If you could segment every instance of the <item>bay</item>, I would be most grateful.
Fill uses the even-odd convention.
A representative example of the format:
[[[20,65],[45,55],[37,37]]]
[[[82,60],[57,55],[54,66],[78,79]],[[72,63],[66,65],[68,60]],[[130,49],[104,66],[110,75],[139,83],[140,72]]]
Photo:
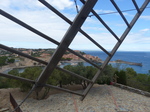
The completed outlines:
[[[138,66],[125,64],[120,64],[120,66],[123,70],[124,69],[128,67],[132,68],[138,73],[149,74],[150,66],[150,52],[146,52],[142,51],[144,52],[139,51],[141,52],[133,51],[134,52],[130,51],[117,51],[113,57],[112,57],[111,61],[120,60],[131,62],[140,63],[142,63],[142,66]],[[82,51],[85,52],[87,54],[93,55],[94,56],[98,56],[101,60],[105,61],[106,57],[107,59],[107,54],[101,51]],[[113,63],[112,65],[115,67],[119,66],[118,65]]]

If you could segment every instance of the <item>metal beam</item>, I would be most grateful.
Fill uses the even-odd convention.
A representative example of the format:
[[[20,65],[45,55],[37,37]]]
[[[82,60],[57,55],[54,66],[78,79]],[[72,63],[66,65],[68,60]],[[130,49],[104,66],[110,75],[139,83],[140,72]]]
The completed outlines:
[[[78,92],[73,91],[66,89],[55,86],[47,84],[41,86],[53,88],[59,90],[70,93],[75,94],[81,96],[83,96],[83,94]]]
[[[82,30],[81,29],[79,30],[80,32],[81,33],[85,36],[98,47],[102,50],[109,56],[111,56],[111,54],[103,47],[97,42],[93,39],[86,33]]]
[[[63,55],[66,51],[68,47],[71,43],[78,31],[86,19],[89,14],[91,10],[94,6],[96,4],[97,0],[88,0],[74,20],[72,25],[71,25],[66,33],[63,38],[60,44],[53,55],[48,64],[43,71],[39,77],[37,81],[37,83],[38,85],[45,84],[48,78],[51,74],[57,65],[58,63],[61,59]],[[37,91],[41,90],[41,87],[37,89]]]
[[[105,67],[111,59],[113,55],[114,55],[117,50],[128,34],[138,19],[146,7],[150,1],[150,0],[145,0],[145,2],[143,4],[140,9],[140,13],[136,13],[136,14],[132,20],[130,24],[130,27],[127,27],[123,34],[122,33],[121,39],[120,37],[121,42],[117,42],[113,49],[112,48],[111,54],[112,56],[110,57],[108,56],[102,65],[102,70],[98,70],[94,77],[93,77],[92,81],[95,82],[100,75],[102,75],[102,73]],[[89,91],[92,87],[94,83],[90,83],[87,87],[83,93],[84,96],[80,99],[83,100]]]
[[[71,25],[72,23],[72,21],[71,21],[57,10],[47,2],[44,0],[38,0],[49,9],[55,13],[64,20]],[[81,33],[86,37],[98,47],[102,50],[108,55],[110,55],[110,53],[100,45],[92,38],[85,32],[80,28],[79,31]]]
[[[78,53],[68,48],[67,50],[80,58],[89,63],[95,67],[99,69],[100,69],[100,67],[89,60]]]
[[[1,76],[8,78],[14,79],[22,81],[27,82],[34,84],[35,84],[35,81],[33,80],[28,79],[21,77],[16,76],[3,73],[0,73],[0,77]]]
[[[14,49],[8,47],[4,45],[0,44],[0,48],[4,49],[11,52],[18,54],[22,56],[33,60],[41,63],[47,65],[48,63],[44,61],[37,58],[35,58],[31,56],[18,51]]]
[[[111,29],[100,17],[93,9],[92,12],[95,16],[106,28],[120,43],[120,39],[118,37]]]
[[[111,29],[102,19],[93,9],[92,11],[91,11],[96,18],[100,21],[111,34],[120,42],[120,39],[118,37]],[[79,0],[84,4],[85,4],[85,1],[83,0]],[[111,54],[107,54],[110,56],[111,56]]]
[[[42,37],[52,42],[52,43],[56,43],[54,44],[59,45],[59,41],[58,43],[57,41],[53,39],[41,32],[32,27],[18,19],[9,14],[4,11],[0,9],[0,14],[7,18],[20,25],[34,33],[40,36],[41,37]]]
[[[117,5],[114,1],[115,0],[110,0],[114,6],[116,8],[118,12],[121,16],[124,21],[129,28],[130,26],[128,22],[123,14]]]
[[[138,6],[135,0],[132,0],[133,3],[136,8],[136,9],[140,14],[140,11]]]
[[[72,72],[65,69],[59,68],[61,67],[56,67],[56,69],[60,70],[71,75],[79,78],[89,82],[92,83],[93,83],[93,81],[82,76]]]

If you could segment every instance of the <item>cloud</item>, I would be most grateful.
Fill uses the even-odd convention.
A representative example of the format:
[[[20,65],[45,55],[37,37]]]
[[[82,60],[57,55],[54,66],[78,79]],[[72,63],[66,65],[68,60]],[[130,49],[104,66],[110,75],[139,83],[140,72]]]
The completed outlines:
[[[114,13],[116,11],[112,10],[105,10],[99,9],[101,10],[95,10],[98,14],[109,13]]]
[[[146,29],[139,30],[142,32],[145,32],[150,31],[150,29],[146,28]]]
[[[134,44],[138,46],[138,45],[143,44],[141,45],[145,44],[149,44],[148,43],[150,44],[150,35],[148,36],[144,36],[148,33],[146,32],[141,33],[141,29],[139,32],[133,32],[129,33],[129,34],[126,38],[124,42],[124,44],[129,45],[134,45]]]
[[[74,3],[70,0],[48,0],[49,4],[50,3],[57,8],[61,10],[64,10],[66,8],[71,8],[72,7]]]
[[[44,5],[37,0],[1,0],[0,7],[2,8],[14,10],[39,10],[40,8],[44,8]],[[59,10],[64,10],[66,8],[72,8],[73,4],[74,3],[70,0],[47,0],[47,2],[48,2],[53,6],[57,8]]]
[[[142,16],[139,18],[146,20],[150,20],[150,16]]]
[[[11,2],[10,0],[1,0],[0,7],[2,8],[10,6]]]

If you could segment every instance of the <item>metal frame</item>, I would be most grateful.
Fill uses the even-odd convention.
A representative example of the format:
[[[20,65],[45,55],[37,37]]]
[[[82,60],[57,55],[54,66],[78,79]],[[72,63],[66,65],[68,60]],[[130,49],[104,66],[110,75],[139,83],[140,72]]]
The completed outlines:
[[[63,55],[66,51],[68,47],[71,43],[78,31],[88,16],[91,10],[94,6],[97,1],[98,0],[90,0],[86,2],[86,3],[79,13],[74,20],[72,24],[64,36],[60,44],[52,56],[48,64],[39,77],[37,81],[38,86],[40,84],[46,83],[46,79],[48,79],[48,78],[51,74],[57,65],[58,63],[61,59]]]
[[[145,0],[145,1],[141,7],[140,10],[140,12],[137,11],[136,15],[134,17],[131,22],[130,21],[129,27],[126,28],[126,29],[120,38],[120,41],[118,41],[112,50],[110,54],[112,55],[110,57],[109,55],[102,65],[102,70],[98,70],[98,72],[97,72],[92,80],[94,83],[97,79],[102,73],[105,67],[111,59],[117,50],[124,40],[134,25],[144,10],[150,1],[150,0]],[[83,96],[81,100],[83,100],[93,85],[94,84],[89,84],[88,86],[83,93],[84,97]],[[114,6],[117,10],[118,7],[115,7],[115,4]]]
[[[148,4],[149,4],[150,0],[145,0],[145,1],[141,7],[139,8],[135,0],[132,0],[133,3],[137,11],[136,15],[134,17],[130,23],[128,23],[128,22],[114,0],[110,0],[124,21],[127,26],[126,30],[125,30],[120,38],[115,34],[112,30],[104,21],[93,9],[94,5],[96,4],[97,0],[86,0],[88,1],[80,0],[84,5],[77,15],[73,22],[71,21],[48,3],[44,0],[39,0],[41,3],[60,17],[65,21],[70,24],[70,28],[68,30],[60,43],[55,40],[32,27],[27,24],[16,18],[4,11],[0,9],[0,14],[25,28],[45,39],[57,45],[58,45],[57,49],[48,63],[42,60],[33,57],[8,47],[4,45],[0,44],[0,48],[7,50],[11,52],[15,53],[46,65],[45,69],[43,71],[40,76],[39,76],[37,81],[35,81],[28,79],[20,77],[14,76],[8,74],[0,73],[0,76],[28,82],[34,84],[34,87],[36,91],[40,91],[44,86],[53,88],[81,96],[81,100],[83,100],[86,96],[99,76],[103,74],[102,73],[106,66],[113,56],[128,34],[142,13],[145,9]],[[111,52],[109,52],[85,32],[80,28],[88,16],[91,11],[93,14],[114,37],[117,41],[116,45],[113,48]],[[79,32],[81,33],[101,50],[103,50],[108,56],[104,62],[101,67],[98,66],[89,60],[85,58],[69,48],[68,47],[74,38],[78,31]],[[66,50],[76,55],[82,59],[89,63],[95,67],[99,69],[98,70],[94,77],[90,80],[72,72],[59,67],[57,67],[57,65]],[[89,84],[82,94],[80,93],[69,90],[55,86],[47,84],[46,83],[47,79],[51,74],[55,68],[69,74],[89,82]]]

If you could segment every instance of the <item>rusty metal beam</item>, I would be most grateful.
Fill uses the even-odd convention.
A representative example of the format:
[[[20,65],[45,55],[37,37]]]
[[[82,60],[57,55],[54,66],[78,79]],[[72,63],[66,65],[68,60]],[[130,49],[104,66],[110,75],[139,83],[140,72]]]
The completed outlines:
[[[10,96],[10,102],[15,110],[16,109],[15,112],[23,112],[14,98],[10,92],[9,95]],[[17,109],[16,108],[17,108]]]

